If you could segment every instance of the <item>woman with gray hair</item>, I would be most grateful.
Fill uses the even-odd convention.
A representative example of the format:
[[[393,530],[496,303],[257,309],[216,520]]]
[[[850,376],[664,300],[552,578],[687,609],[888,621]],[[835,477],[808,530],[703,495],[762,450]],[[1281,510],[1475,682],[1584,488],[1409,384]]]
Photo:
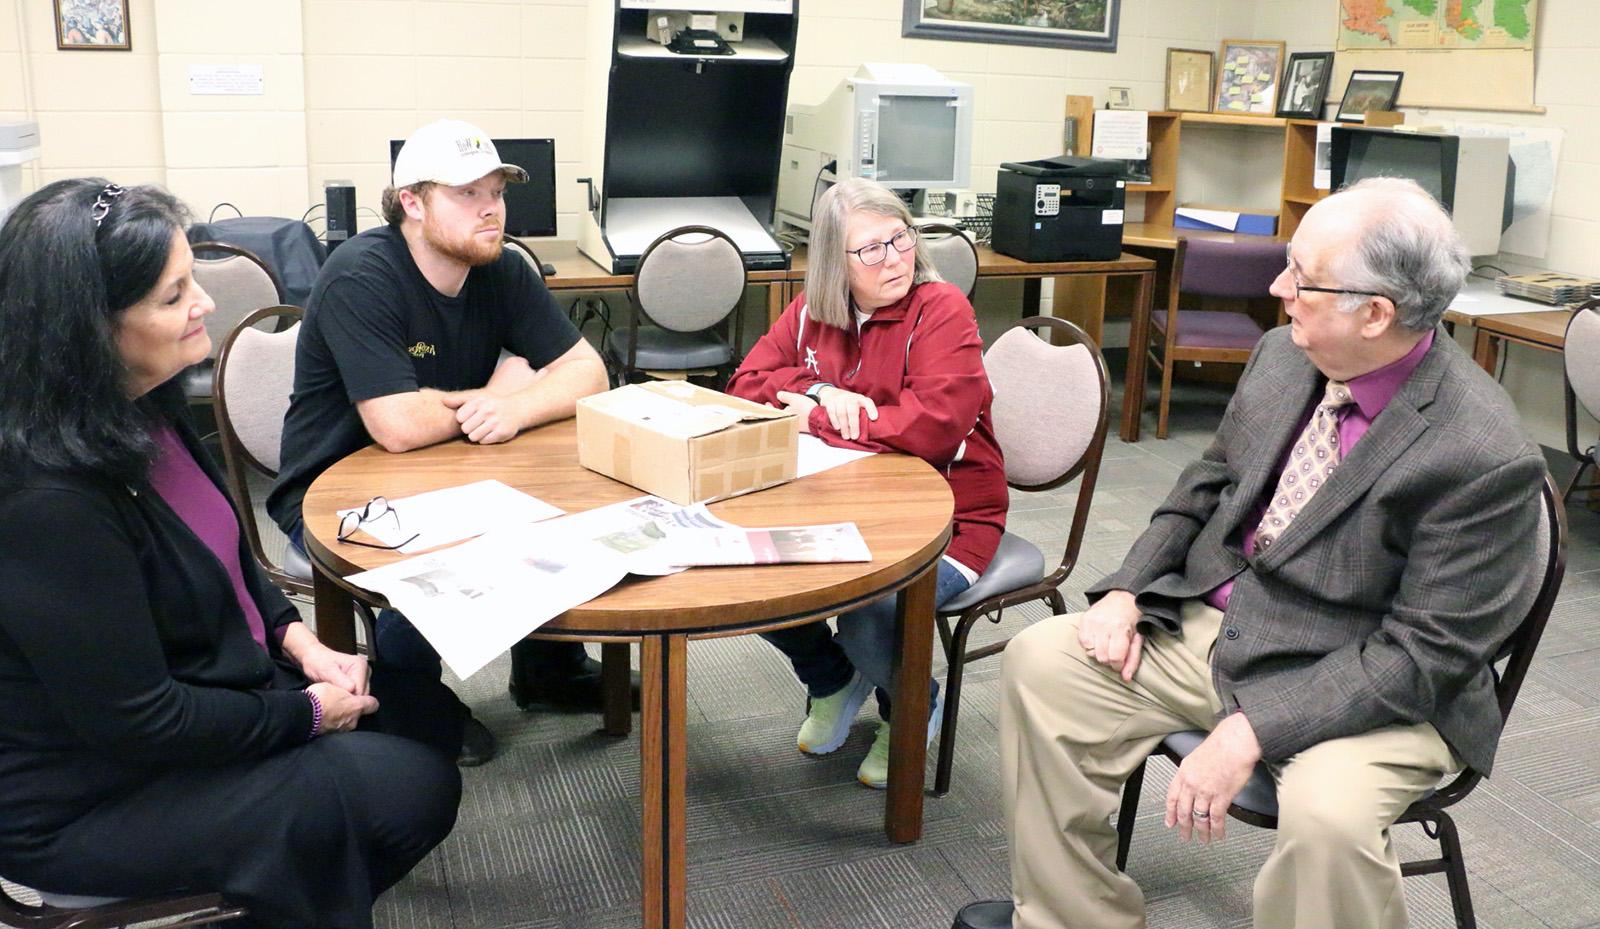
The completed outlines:
[[[983,367],[982,348],[973,309],[962,292],[939,277],[919,242],[908,210],[892,192],[872,182],[852,178],[829,189],[816,201],[805,290],[752,350],[728,386],[729,393],[800,412],[802,429],[837,447],[917,455],[944,474],[956,499],[952,541],[938,568],[935,603],[944,604],[971,585],[991,561],[1004,528],[1008,499],[1003,462],[989,419],[993,395]],[[887,784],[890,688],[894,633],[894,598],[885,598],[839,617],[836,636],[823,621],[763,635],[789,657],[808,694],[808,714],[796,741],[801,752],[823,755],[841,747],[867,694],[875,688],[881,720],[873,746],[857,771],[859,782],[879,789]],[[930,681],[931,715],[925,736],[930,742],[942,717],[942,696]]]

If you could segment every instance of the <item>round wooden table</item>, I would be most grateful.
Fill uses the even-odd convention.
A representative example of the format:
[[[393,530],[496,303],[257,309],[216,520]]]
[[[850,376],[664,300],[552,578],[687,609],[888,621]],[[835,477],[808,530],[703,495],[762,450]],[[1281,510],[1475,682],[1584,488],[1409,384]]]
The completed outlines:
[[[687,640],[764,631],[829,617],[899,591],[892,728],[913,733],[925,727],[926,686],[931,673],[935,565],[949,540],[954,501],[944,478],[926,463],[906,455],[876,455],[787,484],[710,505],[714,514],[738,526],[765,527],[854,521],[874,556],[870,563],[698,568],[663,578],[631,579],[540,627],[538,636],[609,642],[607,649],[625,649],[633,639],[641,643],[641,792],[643,800],[643,925],[679,929],[684,925],[686,778],[685,748]],[[641,491],[580,467],[573,419],[540,427],[501,445],[477,446],[460,440],[396,456],[373,445],[334,464],[313,483],[304,498],[305,541],[316,571],[317,631],[331,646],[349,648],[354,642],[350,604],[352,594],[377,603],[376,596],[350,588],[342,578],[407,556],[337,542],[337,509],[359,507],[376,494],[393,499],[479,480],[496,479],[572,513],[641,496]],[[893,739],[885,816],[885,833],[897,843],[921,838],[924,741]]]

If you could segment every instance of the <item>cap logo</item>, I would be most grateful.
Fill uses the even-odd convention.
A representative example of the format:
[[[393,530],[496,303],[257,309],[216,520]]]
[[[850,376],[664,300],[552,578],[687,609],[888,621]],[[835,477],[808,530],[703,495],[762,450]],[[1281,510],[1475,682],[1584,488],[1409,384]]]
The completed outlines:
[[[456,140],[456,144],[459,155],[469,155],[474,153],[481,152],[484,148],[485,140],[480,137],[463,137]]]

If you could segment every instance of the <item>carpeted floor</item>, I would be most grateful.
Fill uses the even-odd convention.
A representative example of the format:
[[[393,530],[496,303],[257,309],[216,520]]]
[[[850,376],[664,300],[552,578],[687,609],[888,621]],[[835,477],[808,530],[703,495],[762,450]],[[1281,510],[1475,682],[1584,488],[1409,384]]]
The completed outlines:
[[[755,638],[694,642],[690,650],[688,922],[696,929],[941,929],[964,902],[1007,893],[1006,845],[996,778],[997,662],[973,665],[966,680],[953,791],[926,803],[924,839],[913,846],[891,846],[882,834],[882,795],[856,785],[853,771],[871,741],[875,715],[867,709],[843,749],[821,760],[799,755],[792,741],[804,709],[801,691],[777,653]],[[639,925],[638,740],[600,736],[593,716],[519,712],[505,695],[507,658],[459,686],[478,714],[501,737],[503,755],[485,767],[466,771],[466,793],[455,833],[415,873],[381,900],[375,918],[384,929],[627,929]],[[1502,745],[1496,775],[1457,809],[1478,917],[1482,927],[1600,927],[1600,770],[1594,763],[1600,725],[1600,514],[1573,508],[1567,582]],[[1244,927],[1250,924],[1251,883],[1274,837],[1236,822],[1217,847],[1184,846],[1160,827],[1161,804],[1171,767],[1156,761],[1146,788],[1129,869],[1146,891],[1152,927]],[[1184,388],[1171,439],[1109,444],[1081,566],[1068,584],[1069,603],[1081,605],[1080,588],[1116,566],[1180,471],[1207,443],[1228,396],[1222,389]],[[1052,553],[1063,547],[1074,487],[1013,498],[1010,527]],[[1423,877],[1406,880],[1407,901],[1416,927],[1453,926],[1443,878]],[[1007,635],[1044,614],[1037,608],[1008,614],[1000,626],[981,625],[974,638]],[[1429,847],[1418,826],[1395,832],[1402,854],[1421,855]],[[1571,465],[1552,455],[1558,477]]]

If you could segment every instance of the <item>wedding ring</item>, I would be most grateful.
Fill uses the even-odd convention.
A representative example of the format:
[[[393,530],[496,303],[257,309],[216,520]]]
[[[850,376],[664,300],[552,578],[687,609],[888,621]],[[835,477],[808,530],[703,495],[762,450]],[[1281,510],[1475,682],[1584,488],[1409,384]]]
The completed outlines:
[[[1209,812],[1197,809],[1192,811],[1191,815],[1194,820],[1205,821],[1209,819]]]

